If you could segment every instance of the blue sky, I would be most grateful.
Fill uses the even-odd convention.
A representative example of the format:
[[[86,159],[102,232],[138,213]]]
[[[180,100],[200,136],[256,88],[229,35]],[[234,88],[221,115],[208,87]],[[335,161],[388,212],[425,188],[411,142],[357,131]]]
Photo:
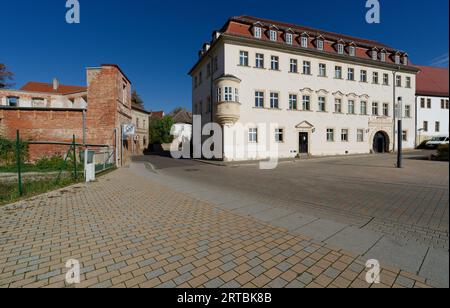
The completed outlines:
[[[414,64],[448,66],[449,0],[381,0],[381,25],[370,25],[365,22],[365,0],[347,0],[343,1],[327,0],[301,1],[282,0],[276,2],[249,0],[228,0],[224,2],[200,0],[165,1],[145,0],[79,0],[81,7],[81,25],[70,25],[65,23],[65,0],[0,0],[3,29],[0,51],[0,62],[5,63],[15,74],[15,87],[19,87],[28,81],[50,82],[53,77],[58,77],[63,84],[85,85],[85,67],[97,66],[103,63],[114,63],[120,65],[133,83],[134,87],[145,101],[147,109],[170,111],[177,106],[184,106],[190,109],[191,83],[187,73],[197,59],[197,52],[204,41],[210,39],[212,31],[221,27],[230,16],[249,15],[289,22],[345,34],[376,40],[408,52]]]

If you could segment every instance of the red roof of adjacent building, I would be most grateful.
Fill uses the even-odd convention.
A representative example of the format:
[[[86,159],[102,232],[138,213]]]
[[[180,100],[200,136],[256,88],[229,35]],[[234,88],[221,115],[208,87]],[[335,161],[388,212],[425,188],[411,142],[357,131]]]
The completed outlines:
[[[153,118],[160,119],[164,118],[164,111],[153,111],[150,113],[150,117]]]
[[[417,74],[416,85],[416,94],[426,96],[442,96],[449,97],[449,72],[448,68],[444,68],[421,66],[415,66],[421,71]]]
[[[60,85],[59,85],[57,90],[53,90],[53,84],[48,83],[34,82],[28,82],[27,84],[23,86],[20,90],[24,91],[35,92],[64,95],[76,93],[83,92],[87,91],[87,87],[78,86]]]

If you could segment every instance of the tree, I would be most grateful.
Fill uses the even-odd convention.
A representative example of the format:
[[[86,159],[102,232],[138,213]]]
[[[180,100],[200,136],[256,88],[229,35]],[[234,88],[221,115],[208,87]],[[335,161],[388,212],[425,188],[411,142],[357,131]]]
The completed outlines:
[[[150,124],[150,144],[164,144],[173,142],[173,137],[171,134],[171,129],[173,125],[173,120],[171,116],[166,116],[162,119],[151,119]]]
[[[136,91],[137,90],[133,90],[133,91],[131,95],[131,102],[142,107],[144,107],[144,102]]]
[[[2,88],[6,88],[12,86],[12,84],[9,84],[8,81],[11,81],[13,78],[13,73],[7,70],[6,66],[4,64],[0,63],[0,89]]]
[[[187,111],[187,109],[183,107],[178,107],[174,109],[170,114],[171,116],[175,116],[176,115],[180,112],[183,111]]]

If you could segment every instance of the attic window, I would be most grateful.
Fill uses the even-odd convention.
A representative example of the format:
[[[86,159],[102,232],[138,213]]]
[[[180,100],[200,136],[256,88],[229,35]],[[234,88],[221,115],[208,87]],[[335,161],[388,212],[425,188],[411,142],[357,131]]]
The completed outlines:
[[[275,42],[277,41],[278,33],[276,30],[270,30],[270,40]]]
[[[408,65],[409,64],[408,61],[408,57],[406,54],[403,58],[403,65]]]
[[[356,50],[355,46],[349,46],[349,55],[351,56],[355,56],[356,54]]]
[[[342,54],[340,55],[344,54],[344,45],[341,43],[340,42],[337,46],[338,54]]]
[[[7,97],[7,105],[10,107],[17,107],[19,103],[19,97]]]
[[[292,45],[293,43],[293,34],[291,33],[286,33],[285,37],[286,41],[287,44]]]
[[[397,54],[395,56],[395,62],[396,64],[400,64],[400,56],[401,55]]]
[[[374,61],[378,60],[378,54],[377,50],[372,50],[372,60],[376,60]]]
[[[308,37],[305,35],[304,34],[301,38],[301,47],[306,48],[308,47]]]
[[[324,43],[323,39],[319,38],[317,40],[317,46],[316,46],[318,50],[323,50],[324,48]]]
[[[32,106],[35,107],[44,107],[45,105],[45,103],[43,98],[32,98]]]
[[[261,39],[262,37],[262,28],[258,26],[255,26],[254,29],[254,37],[258,39]]]
[[[380,57],[380,59],[382,62],[386,62],[386,53],[385,52],[381,52]]]

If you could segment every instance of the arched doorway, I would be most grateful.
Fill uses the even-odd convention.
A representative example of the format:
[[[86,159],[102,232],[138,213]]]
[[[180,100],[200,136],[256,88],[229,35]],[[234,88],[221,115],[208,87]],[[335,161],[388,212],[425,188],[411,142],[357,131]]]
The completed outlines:
[[[389,152],[389,146],[390,148],[389,139],[387,133],[380,131],[375,134],[373,142],[373,151],[376,153],[385,153]]]

